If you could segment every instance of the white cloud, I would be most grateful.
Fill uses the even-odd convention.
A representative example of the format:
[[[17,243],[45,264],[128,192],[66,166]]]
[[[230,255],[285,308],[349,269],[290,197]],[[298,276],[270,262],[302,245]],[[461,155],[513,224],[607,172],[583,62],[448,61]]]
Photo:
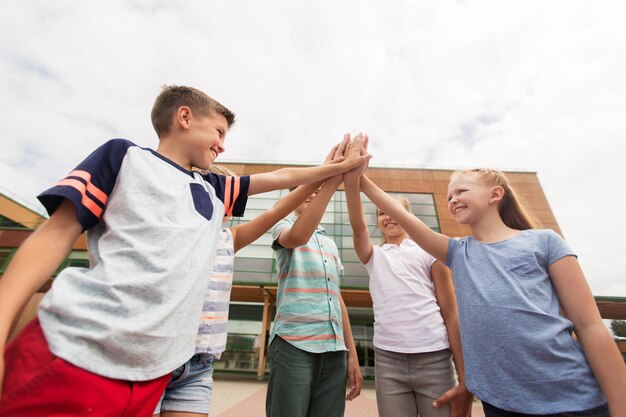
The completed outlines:
[[[626,228],[626,221],[619,211],[626,201],[619,189],[621,159],[626,150],[626,39],[622,19],[626,6],[618,1],[503,2],[499,1],[381,2],[358,1],[305,3],[289,1],[254,2],[120,1],[97,3],[66,1],[13,2],[4,7],[0,22],[0,83],[1,163],[29,178],[41,189],[54,183],[93,149],[110,137],[126,137],[143,146],[157,146],[148,115],[161,83],[191,84],[209,93],[237,112],[239,121],[227,139],[225,160],[319,161],[345,131],[369,133],[376,164],[397,164],[454,167],[479,165],[537,171],[556,218],[570,244],[577,252],[595,294],[626,296],[623,283],[626,260],[621,254],[618,237]],[[33,195],[38,191],[2,176],[1,186]]]

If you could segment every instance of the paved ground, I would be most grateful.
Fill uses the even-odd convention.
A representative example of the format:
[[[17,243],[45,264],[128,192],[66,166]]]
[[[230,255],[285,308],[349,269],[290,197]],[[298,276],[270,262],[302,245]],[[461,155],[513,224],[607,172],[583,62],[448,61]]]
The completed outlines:
[[[267,382],[244,377],[215,375],[214,388],[210,417],[265,417],[265,411],[264,407]],[[365,386],[360,396],[346,405],[345,417],[378,417],[374,387],[372,381],[366,381]],[[472,413],[472,417],[484,417],[481,404],[476,401]]]

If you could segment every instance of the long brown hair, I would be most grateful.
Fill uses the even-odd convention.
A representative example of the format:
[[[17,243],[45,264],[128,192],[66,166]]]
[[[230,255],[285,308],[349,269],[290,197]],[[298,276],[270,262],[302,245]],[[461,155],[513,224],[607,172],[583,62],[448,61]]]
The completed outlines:
[[[412,213],[410,201],[405,197],[401,195],[393,195],[394,198],[399,201],[406,210],[410,213]],[[382,244],[384,244],[388,243],[387,240],[386,235],[382,231],[381,229],[382,240]],[[378,216],[381,210],[378,208],[376,208],[376,227],[378,227]]]
[[[500,171],[488,168],[477,168],[457,171],[452,174],[451,179],[459,175],[466,174],[476,174],[487,186],[499,186],[503,188],[505,193],[499,204],[499,214],[505,225],[513,229],[520,230],[533,229],[537,227],[537,222],[529,214],[511,186],[505,175]]]

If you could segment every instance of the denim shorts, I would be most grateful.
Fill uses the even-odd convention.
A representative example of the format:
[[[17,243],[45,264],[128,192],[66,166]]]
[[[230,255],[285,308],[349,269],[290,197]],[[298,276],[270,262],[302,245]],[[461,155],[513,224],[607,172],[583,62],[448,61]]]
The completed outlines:
[[[206,354],[196,354],[189,361],[174,371],[165,391],[158,404],[154,415],[164,411],[173,411],[208,414],[209,412],[213,387],[213,356]]]

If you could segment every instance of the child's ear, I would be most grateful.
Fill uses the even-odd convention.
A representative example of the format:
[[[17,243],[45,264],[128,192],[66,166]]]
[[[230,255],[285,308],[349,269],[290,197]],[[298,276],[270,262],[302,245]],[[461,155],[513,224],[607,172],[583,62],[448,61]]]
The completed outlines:
[[[505,190],[500,186],[496,186],[492,188],[490,196],[490,203],[497,202],[501,201],[504,198],[505,194]]]
[[[187,106],[180,106],[176,114],[176,122],[184,129],[190,128],[189,127],[189,123],[192,116],[192,114],[191,109]]]

